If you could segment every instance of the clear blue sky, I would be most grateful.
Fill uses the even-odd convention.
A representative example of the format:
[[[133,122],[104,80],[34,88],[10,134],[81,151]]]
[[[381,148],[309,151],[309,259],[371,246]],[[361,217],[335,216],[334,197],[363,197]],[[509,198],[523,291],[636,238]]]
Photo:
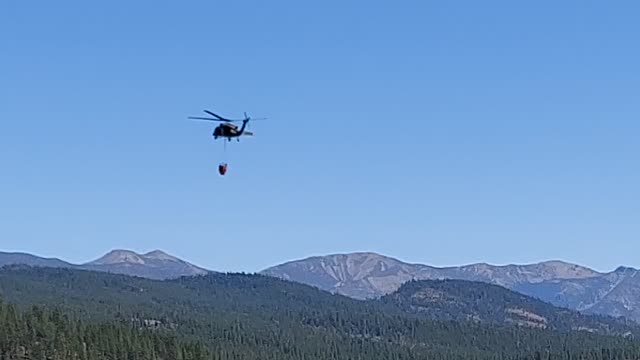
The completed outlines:
[[[409,261],[443,265],[483,262],[500,264],[562,259],[609,271],[618,265],[640,266],[640,120],[640,29],[638,1],[322,1],[147,1],[3,1],[0,13],[0,249],[60,257],[73,262],[89,261],[116,247],[143,252],[158,248],[214,270],[255,271],[280,262],[312,255],[356,251],[375,251]],[[215,169],[224,156],[222,142],[211,139],[211,124],[186,120],[206,107],[233,118],[248,114],[270,118],[251,127],[257,136],[227,147],[228,174],[222,179]]]

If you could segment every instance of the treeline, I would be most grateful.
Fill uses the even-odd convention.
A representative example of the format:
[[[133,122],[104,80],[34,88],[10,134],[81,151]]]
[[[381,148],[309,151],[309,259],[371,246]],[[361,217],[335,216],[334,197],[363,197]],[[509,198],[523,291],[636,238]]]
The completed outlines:
[[[11,322],[11,332],[0,332],[2,351],[17,354],[24,350],[32,354],[32,359],[42,359],[43,351],[56,351],[62,359],[123,359],[153,359],[276,360],[405,360],[558,359],[610,360],[640,358],[640,344],[631,339],[580,332],[560,332],[512,326],[489,326],[457,321],[435,321],[416,317],[388,304],[373,301],[363,302],[328,293],[306,286],[261,276],[237,274],[217,274],[171,281],[156,281],[111,274],[74,270],[15,267],[0,270],[0,294],[24,311],[5,304],[0,319],[0,329]]]

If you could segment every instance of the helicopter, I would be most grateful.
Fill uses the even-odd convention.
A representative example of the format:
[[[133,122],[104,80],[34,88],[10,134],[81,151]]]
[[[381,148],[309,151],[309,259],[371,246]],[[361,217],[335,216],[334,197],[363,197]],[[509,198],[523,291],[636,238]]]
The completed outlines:
[[[246,112],[244,114],[246,118],[239,120],[235,120],[224,118],[208,110],[203,111],[214,118],[200,117],[187,117],[190,119],[223,122],[214,129],[212,136],[216,139],[221,138],[219,137],[226,138],[229,142],[233,137],[239,142],[241,136],[254,136],[253,132],[247,131],[245,129],[250,120],[263,120],[267,118],[253,119],[248,116]],[[242,122],[242,126],[239,128],[233,122]]]

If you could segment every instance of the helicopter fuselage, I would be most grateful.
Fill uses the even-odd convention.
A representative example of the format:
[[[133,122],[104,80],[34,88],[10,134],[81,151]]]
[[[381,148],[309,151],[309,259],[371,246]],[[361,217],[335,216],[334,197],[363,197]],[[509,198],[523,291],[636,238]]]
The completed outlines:
[[[244,120],[241,128],[240,129],[234,124],[229,123],[225,123],[221,124],[214,129],[213,135],[214,139],[221,137],[227,138],[230,140],[231,138],[238,137],[242,136],[248,120]]]

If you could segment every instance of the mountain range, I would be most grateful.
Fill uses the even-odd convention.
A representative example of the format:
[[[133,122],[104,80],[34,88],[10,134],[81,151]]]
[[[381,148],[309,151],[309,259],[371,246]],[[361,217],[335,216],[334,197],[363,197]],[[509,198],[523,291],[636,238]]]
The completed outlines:
[[[318,256],[289,262],[263,270],[260,274],[309,285],[323,290],[361,300],[379,298],[395,292],[404,284],[413,280],[434,280],[453,279],[488,283],[501,286],[555,305],[586,313],[628,318],[640,322],[640,277],[637,269],[621,267],[611,272],[603,273],[581,266],[560,261],[548,261],[534,264],[497,266],[488,264],[477,264],[455,267],[436,267],[420,264],[412,264],[374,253],[358,253]],[[113,250],[104,256],[88,263],[76,265],[58,259],[44,258],[22,253],[0,253],[0,267],[12,264],[22,264],[41,267],[70,268],[114,273],[160,280],[208,274],[209,270],[194,265],[158,250],[143,254],[125,250]]]
[[[550,261],[526,265],[512,265],[498,266],[486,264],[474,264],[465,266],[440,268],[421,264],[410,264],[388,257],[373,253],[353,253],[313,257],[285,263],[263,270],[262,274],[311,285],[327,291],[359,299],[377,298],[393,292],[400,288],[402,284],[412,280],[432,280],[455,279],[490,283],[532,296],[555,305],[580,311],[584,313],[607,315],[617,317],[621,316],[640,322],[640,277],[637,269],[622,267],[608,273],[601,273],[585,267],[560,261]]]

